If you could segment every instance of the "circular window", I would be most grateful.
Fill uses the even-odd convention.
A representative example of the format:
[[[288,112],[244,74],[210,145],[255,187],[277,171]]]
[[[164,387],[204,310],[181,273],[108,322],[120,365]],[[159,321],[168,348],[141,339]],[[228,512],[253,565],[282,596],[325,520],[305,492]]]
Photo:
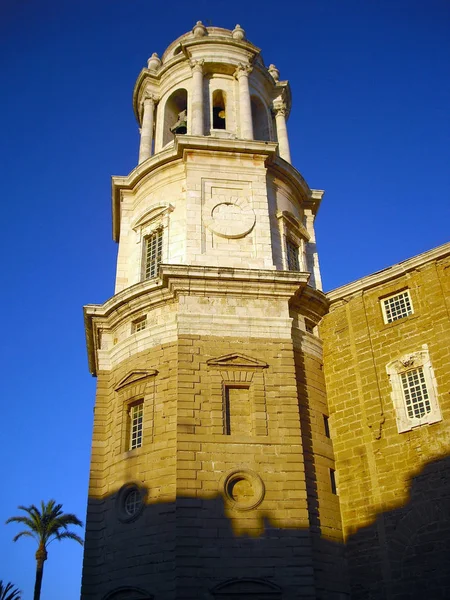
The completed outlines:
[[[263,500],[265,492],[265,487],[261,478],[253,471],[245,469],[235,469],[227,474],[221,481],[221,486],[225,495],[225,499],[231,507],[240,510],[250,510],[258,506]]]
[[[116,508],[119,520],[123,522],[128,522],[137,518],[142,511],[144,506],[143,497],[143,493],[136,484],[127,484],[121,488],[117,497],[116,504]]]
[[[124,508],[126,513],[130,516],[134,516],[139,510],[142,504],[142,500],[140,494],[137,490],[133,489],[128,492],[125,498],[124,503]]]

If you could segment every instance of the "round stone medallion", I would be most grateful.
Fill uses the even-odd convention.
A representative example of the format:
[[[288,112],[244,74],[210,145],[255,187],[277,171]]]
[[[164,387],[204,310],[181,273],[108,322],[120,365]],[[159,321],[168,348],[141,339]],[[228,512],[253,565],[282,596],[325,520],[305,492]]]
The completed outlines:
[[[221,481],[221,487],[225,496],[226,501],[232,508],[243,511],[252,509],[256,507],[262,502],[265,492],[265,487],[261,478],[254,472],[248,469],[242,468],[238,468],[231,471],[224,476]]]
[[[235,197],[215,196],[208,201],[205,205],[205,213],[203,219],[204,223],[209,230],[221,237],[233,239],[243,237],[252,231],[256,220],[255,214],[248,200],[244,198]]]

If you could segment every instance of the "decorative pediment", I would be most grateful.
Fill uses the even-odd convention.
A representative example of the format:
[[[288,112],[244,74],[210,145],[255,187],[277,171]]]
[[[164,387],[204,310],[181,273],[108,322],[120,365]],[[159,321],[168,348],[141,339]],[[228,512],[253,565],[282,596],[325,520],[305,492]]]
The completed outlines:
[[[154,376],[158,374],[157,370],[152,369],[150,370],[136,370],[131,372],[122,379],[121,379],[115,389],[117,392],[128,386],[132,384],[139,383],[143,380],[149,377]]]
[[[267,368],[268,364],[262,361],[237,353],[233,353],[217,358],[208,360],[206,364],[210,367],[221,368],[238,368],[242,369]]]
[[[159,219],[166,214],[173,211],[174,207],[168,203],[159,203],[157,204],[153,204],[149,210],[139,217],[132,227],[135,231],[149,224],[150,223]]]
[[[287,211],[279,211],[276,215],[278,219],[282,219],[289,229],[301,237],[308,241],[310,240],[310,236],[304,225],[302,224],[300,220],[295,217],[291,212]]]

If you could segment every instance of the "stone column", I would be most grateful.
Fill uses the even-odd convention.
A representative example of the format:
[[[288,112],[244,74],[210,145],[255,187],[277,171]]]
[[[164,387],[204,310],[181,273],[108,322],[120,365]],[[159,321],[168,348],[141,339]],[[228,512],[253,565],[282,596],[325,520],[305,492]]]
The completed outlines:
[[[253,138],[253,127],[250,92],[248,78],[253,68],[248,65],[239,64],[235,74],[239,84],[239,105],[241,138],[252,140]]]
[[[204,60],[192,60],[190,64],[192,71],[192,95],[191,99],[190,116],[188,113],[188,122],[190,118],[191,125],[190,130],[191,135],[195,135],[200,136],[204,135],[203,92],[203,66]]]
[[[286,122],[286,115],[287,109],[286,104],[283,102],[274,104],[274,110],[276,123],[277,135],[279,147],[279,153],[281,157],[289,163],[291,163],[291,159],[289,143]]]
[[[143,114],[141,132],[141,136],[139,154],[139,164],[140,164],[152,155],[152,146],[153,138],[154,120],[155,98],[152,94],[149,94],[144,97],[143,104]]]

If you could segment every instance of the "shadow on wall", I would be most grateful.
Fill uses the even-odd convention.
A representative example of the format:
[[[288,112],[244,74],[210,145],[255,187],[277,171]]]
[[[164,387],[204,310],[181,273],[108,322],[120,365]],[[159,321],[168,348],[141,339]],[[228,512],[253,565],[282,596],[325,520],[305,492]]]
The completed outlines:
[[[372,525],[361,529],[347,540],[347,552],[351,585],[351,597],[355,600],[381,599],[410,600],[434,600],[450,598],[450,457],[428,463],[420,473],[411,479],[410,498],[409,503],[394,510],[379,514]]]
[[[82,600],[127,600],[216,599],[228,600],[242,598],[285,600],[301,598],[316,599],[310,531],[306,529],[292,529],[275,527],[265,511],[240,511],[227,507],[222,497],[207,499],[180,497],[174,502],[143,505],[132,518],[126,516],[127,493],[122,491],[103,500],[90,500],[90,515],[86,537]],[[324,543],[324,564],[333,562],[333,557],[342,556],[342,546],[332,542]],[[322,598],[347,599],[342,582],[330,581],[330,588]],[[142,498],[147,490],[141,489]]]
[[[229,599],[245,598],[283,600],[302,598],[329,600],[347,598],[343,568],[340,581],[336,576],[338,563],[342,568],[343,545],[322,538],[318,546],[317,529],[294,529],[275,527],[268,512],[229,510],[222,497],[208,499],[179,497],[175,502],[145,505],[145,489],[139,490],[144,502],[131,517],[125,503],[134,501],[124,489],[105,500],[90,500],[90,516],[86,541],[82,600],[114,600]],[[439,600],[450,596],[450,457],[429,463],[412,481],[410,500],[405,506],[379,515],[372,525],[362,529],[347,540],[352,599]],[[313,558],[321,562],[322,577],[317,577],[317,565],[313,565]],[[328,580],[326,590],[319,580]],[[380,531],[384,531],[384,540],[380,539]]]

